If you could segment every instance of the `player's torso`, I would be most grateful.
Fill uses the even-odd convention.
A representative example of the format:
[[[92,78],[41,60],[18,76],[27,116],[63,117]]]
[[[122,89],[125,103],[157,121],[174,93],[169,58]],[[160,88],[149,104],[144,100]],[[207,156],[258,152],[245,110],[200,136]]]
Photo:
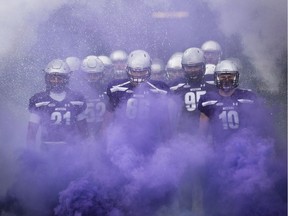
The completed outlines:
[[[205,83],[190,83],[180,82],[170,88],[175,95],[177,95],[177,103],[179,103],[180,108],[179,119],[178,124],[181,131],[190,130],[191,133],[192,131],[191,127],[192,128],[197,129],[198,127],[199,118],[200,114],[199,110],[197,108],[200,97],[204,95],[210,90],[215,87],[213,87]]]
[[[115,92],[112,96],[117,99],[114,100],[118,102],[117,107],[117,114],[122,118],[129,120],[137,120],[135,119],[143,120],[152,117],[154,113],[156,114],[159,106],[161,106],[161,102],[162,98],[166,96],[168,90],[163,90],[161,86],[158,85],[158,83],[153,83],[152,86],[145,83],[140,85],[136,87],[130,84],[123,86],[120,90]]]
[[[104,117],[104,113],[106,112],[106,107],[108,99],[107,94],[103,91],[98,91],[90,89],[89,91],[84,92],[84,95],[86,99],[87,105],[87,107],[85,111],[86,121],[87,119],[88,124],[98,124],[102,122]]]
[[[207,106],[209,110],[210,119],[212,127],[212,131],[214,132],[214,136],[218,137],[220,139],[226,137],[231,134],[242,128],[249,127],[250,123],[253,122],[253,115],[251,115],[254,109],[254,103],[255,103],[254,99],[250,97],[249,93],[243,91],[239,91],[238,92],[238,88],[231,97],[224,97],[215,94],[206,101],[206,104],[210,103],[212,104]]]
[[[77,115],[80,113],[81,108],[85,102],[68,94],[62,101],[57,101],[53,99],[48,95],[42,98],[35,103],[35,107],[38,108],[38,111],[41,117],[42,135],[43,140],[65,140],[69,133],[74,132],[77,119]]]

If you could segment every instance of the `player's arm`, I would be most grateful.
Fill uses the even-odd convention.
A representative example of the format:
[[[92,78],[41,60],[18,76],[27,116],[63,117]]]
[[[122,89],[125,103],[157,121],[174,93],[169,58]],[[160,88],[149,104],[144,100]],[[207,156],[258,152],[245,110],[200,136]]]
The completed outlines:
[[[201,112],[200,114],[199,123],[199,131],[198,131],[200,136],[202,137],[206,137],[204,136],[208,133],[209,123],[209,117],[205,115],[205,114]]]
[[[30,116],[28,124],[26,139],[26,144],[28,148],[36,149],[36,138],[40,123],[40,116],[38,114],[34,113],[30,113]]]
[[[85,111],[81,112],[83,113],[78,114],[77,118],[77,122],[76,123],[79,133],[81,139],[87,139],[89,136],[89,132],[86,118]]]
[[[115,110],[119,102],[119,99],[114,96],[111,91],[111,85],[108,85],[107,90],[107,95],[109,99],[106,105],[106,110],[103,117],[103,121],[101,125],[100,132],[101,135],[105,135],[104,134],[106,130],[109,126],[113,120],[114,118],[114,116]]]
[[[209,132],[209,128],[210,120],[207,114],[208,112],[206,108],[204,106],[203,108],[203,103],[205,100],[205,94],[203,97],[202,95],[199,101],[198,106],[199,107],[197,107],[200,112],[199,123],[198,134],[200,137],[201,138],[205,139],[205,138]]]

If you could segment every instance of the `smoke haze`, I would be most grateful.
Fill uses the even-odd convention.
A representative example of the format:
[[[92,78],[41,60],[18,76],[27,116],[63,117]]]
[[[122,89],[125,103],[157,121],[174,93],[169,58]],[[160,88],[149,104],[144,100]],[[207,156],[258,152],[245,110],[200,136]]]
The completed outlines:
[[[110,128],[106,145],[102,142],[96,146],[92,144],[86,147],[75,147],[59,153],[42,153],[38,148],[35,152],[25,149],[26,130],[29,114],[27,109],[29,98],[35,93],[44,89],[43,67],[54,58],[64,58],[75,55],[81,59],[88,55],[110,54],[113,50],[123,49],[129,52],[135,49],[143,49],[148,51],[152,57],[158,57],[166,61],[175,51],[183,51],[189,47],[200,47],[203,42],[212,39],[217,41],[222,45],[225,57],[243,57],[243,62],[251,64],[254,69],[247,71],[266,85],[261,85],[263,90],[277,94],[284,90],[279,88],[280,82],[286,82],[287,71],[275,64],[287,50],[287,4],[286,0],[274,1],[183,0],[179,1],[153,0],[149,1],[117,0],[77,1],[51,0],[37,1],[31,0],[11,1],[3,0],[0,9],[0,82],[1,98],[0,113],[1,118],[0,129],[0,164],[1,168],[0,183],[0,198],[6,195],[7,190],[12,194],[17,195],[23,206],[30,210],[30,216],[50,214],[53,209],[56,215],[71,215],[75,209],[80,212],[85,210],[102,215],[194,215],[191,209],[186,208],[186,203],[179,204],[178,200],[191,196],[178,191],[186,191],[186,182],[201,175],[202,186],[207,189],[203,196],[207,201],[207,209],[211,207],[220,213],[234,215],[258,215],[265,211],[273,215],[275,210],[285,214],[285,203],[286,195],[282,193],[287,183],[282,181],[286,171],[286,165],[276,157],[274,149],[279,143],[242,132],[232,140],[220,154],[214,154],[210,146],[192,136],[182,134],[166,143],[158,143],[153,151],[146,155],[133,147],[133,142],[122,136],[120,128]],[[155,19],[152,15],[155,11],[189,11],[189,16],[182,18]],[[254,199],[253,203],[245,202],[251,195]],[[143,130],[150,132],[149,125],[143,125]],[[285,110],[277,114],[283,119]],[[227,201],[232,208],[227,208]],[[284,60],[287,64],[287,54]],[[187,188],[192,191],[191,185]]]

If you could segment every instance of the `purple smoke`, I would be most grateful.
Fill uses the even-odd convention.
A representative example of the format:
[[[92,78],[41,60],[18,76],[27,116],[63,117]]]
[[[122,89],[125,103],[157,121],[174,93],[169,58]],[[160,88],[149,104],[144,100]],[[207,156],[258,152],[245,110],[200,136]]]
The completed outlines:
[[[72,56],[84,57],[91,54],[108,54],[113,50],[120,48],[129,51],[139,48],[147,50],[151,55],[167,60],[172,53],[194,46],[199,46],[208,39],[217,39],[229,54],[236,49],[245,60],[257,68],[256,76],[268,85],[263,85],[267,91],[278,92],[279,79],[286,81],[286,70],[275,66],[275,61],[286,47],[285,38],[287,29],[284,3],[243,1],[239,2],[213,1],[148,1],[84,1],[28,1],[18,4],[11,2],[1,6],[0,20],[2,31],[0,38],[1,101],[0,164],[2,168],[0,178],[0,197],[5,197],[8,192],[12,205],[0,206],[4,212],[12,212],[16,215],[72,215],[80,212],[84,214],[137,215],[194,215],[190,206],[190,199],[193,189],[189,182],[195,178],[200,178],[203,190],[204,210],[230,215],[285,215],[286,199],[285,186],[286,164],[274,154],[274,148],[287,149],[274,140],[266,139],[244,131],[234,137],[221,152],[214,154],[210,146],[192,136],[179,135],[166,142],[154,143],[150,141],[146,147],[144,138],[136,147],[129,140],[129,136],[124,136],[120,126],[110,127],[106,142],[90,143],[86,146],[76,147],[59,152],[24,151],[26,127],[28,119],[27,103],[30,96],[45,87],[42,70],[51,59]],[[184,10],[189,12],[189,17],[176,19],[156,19],[151,16],[152,12]],[[287,109],[279,109],[278,117],[283,120]],[[232,17],[237,16],[238,24],[230,23]],[[150,134],[149,124],[143,126],[143,130]],[[286,91],[279,100],[282,107]],[[286,129],[280,131],[281,137],[286,136]],[[230,36],[239,35],[239,41]],[[155,117],[163,113],[155,112]],[[188,194],[182,194],[186,189]]]

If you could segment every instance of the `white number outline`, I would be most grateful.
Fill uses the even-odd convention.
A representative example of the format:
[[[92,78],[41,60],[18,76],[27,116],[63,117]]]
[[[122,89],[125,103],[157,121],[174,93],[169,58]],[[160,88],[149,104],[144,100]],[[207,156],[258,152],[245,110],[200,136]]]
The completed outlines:
[[[222,122],[223,128],[224,130],[231,129],[235,129],[239,128],[239,116],[237,111],[233,110],[224,110],[219,114],[219,118]]]
[[[184,97],[185,106],[188,112],[193,111],[197,109],[197,105],[201,96],[206,94],[206,91],[198,91],[194,92],[190,91],[191,92],[187,92]]]

